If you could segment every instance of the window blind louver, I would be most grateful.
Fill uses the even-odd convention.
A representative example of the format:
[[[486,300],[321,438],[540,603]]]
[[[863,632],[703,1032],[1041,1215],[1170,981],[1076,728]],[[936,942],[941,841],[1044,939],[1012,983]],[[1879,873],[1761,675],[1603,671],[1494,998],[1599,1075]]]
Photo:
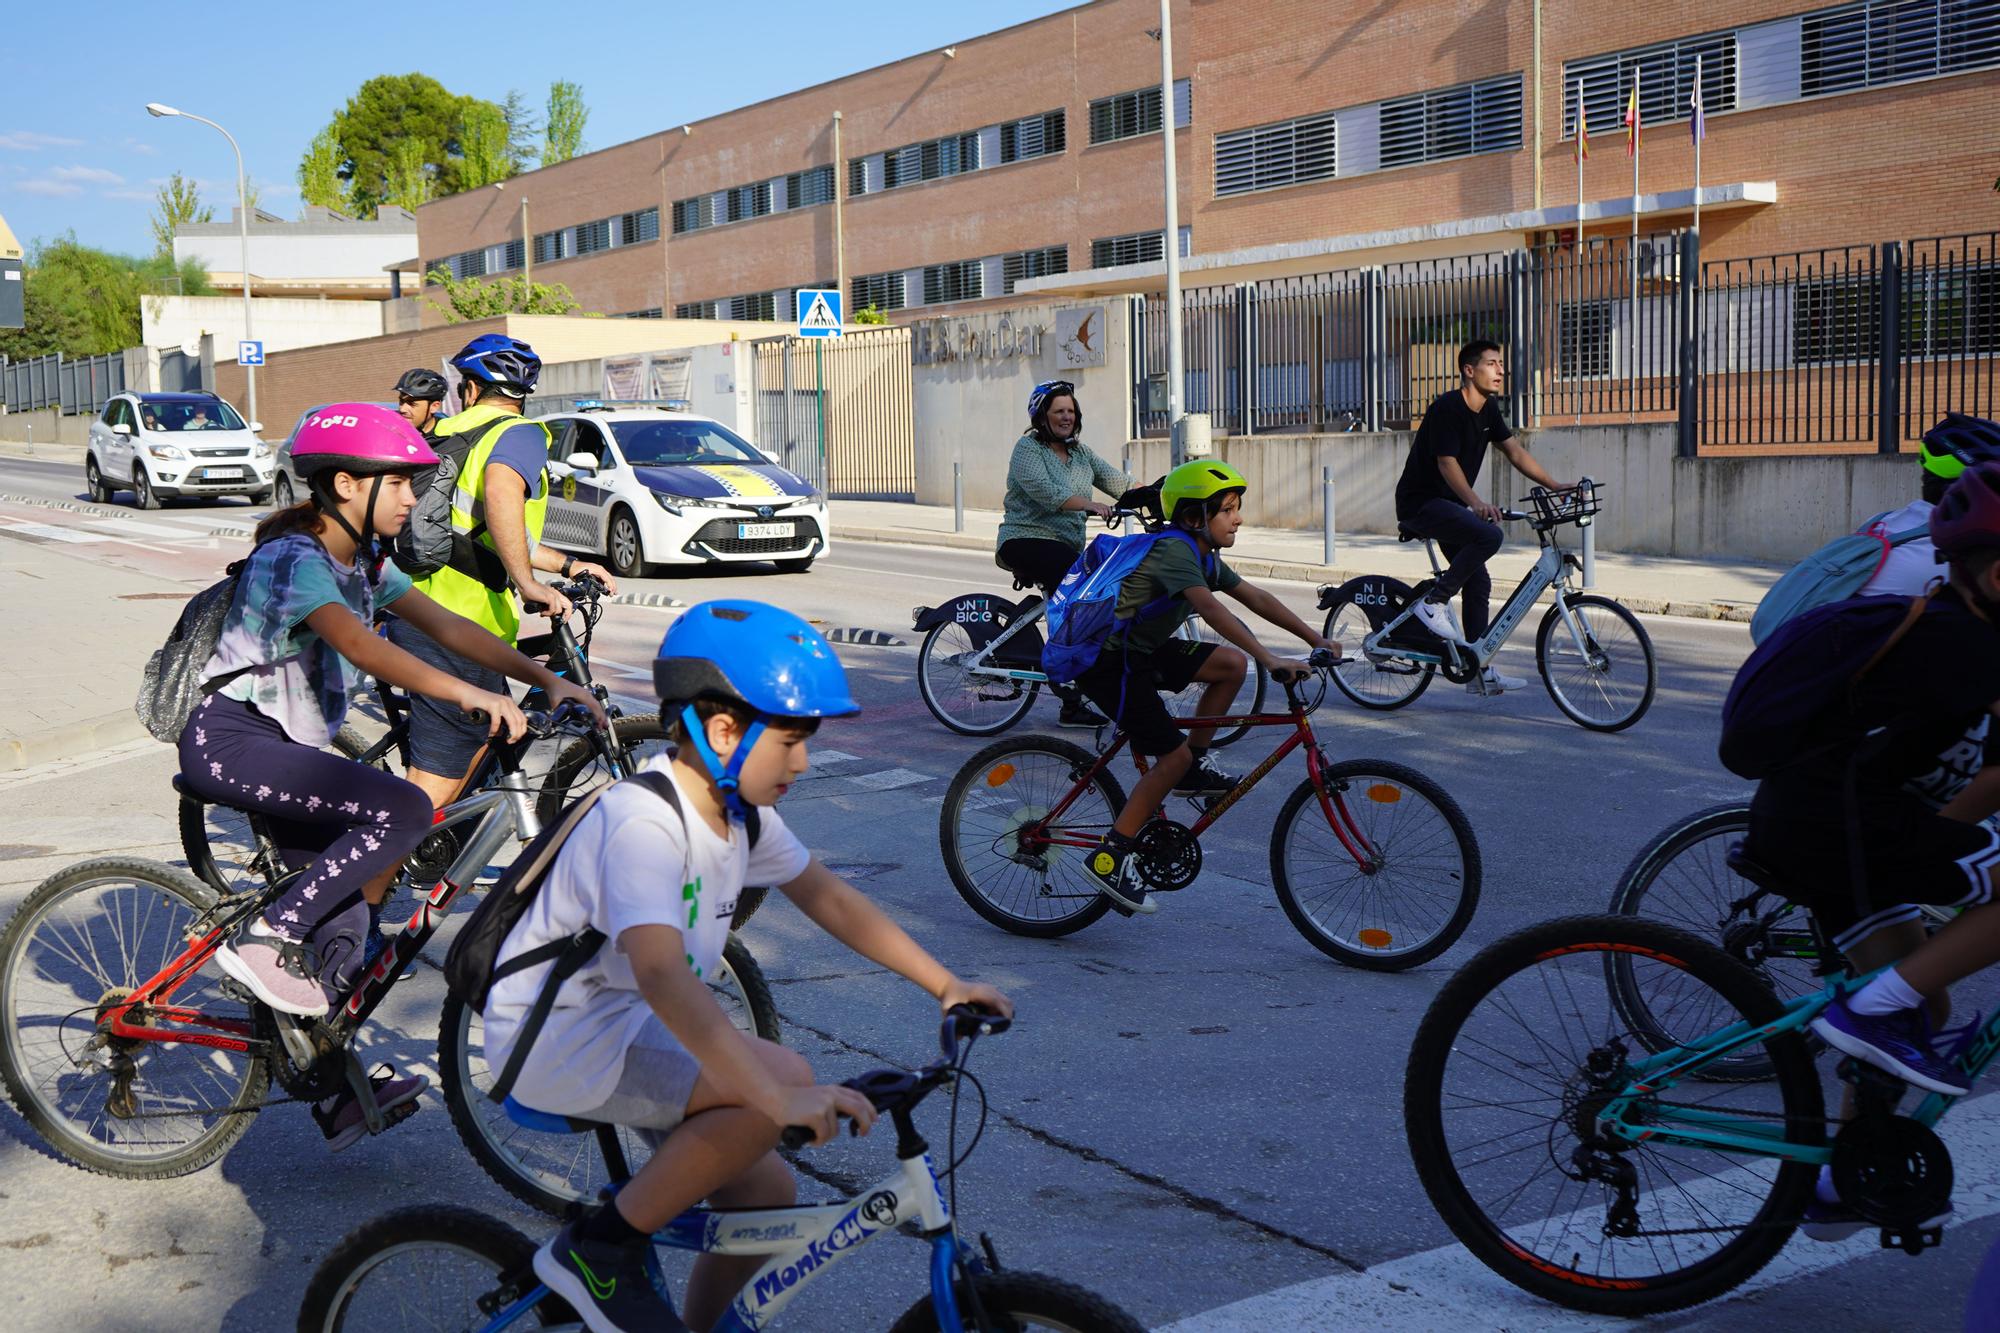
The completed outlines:
[[[1575,139],[1579,79],[1592,135],[1605,138],[1623,132],[1623,121],[1633,76],[1639,77],[1642,126],[1684,121],[1692,114],[1689,103],[1699,59],[1705,113],[1711,115],[1734,110],[1737,104],[1739,51],[1737,33],[1730,31],[1680,39],[1676,41],[1568,62],[1563,66],[1563,139]]]

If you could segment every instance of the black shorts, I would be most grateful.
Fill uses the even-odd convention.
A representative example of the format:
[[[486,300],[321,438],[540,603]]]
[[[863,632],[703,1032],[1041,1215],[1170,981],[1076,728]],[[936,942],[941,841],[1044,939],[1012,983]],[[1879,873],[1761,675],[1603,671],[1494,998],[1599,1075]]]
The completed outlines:
[[[1920,919],[1919,905],[1968,908],[1993,900],[1991,874],[2000,864],[2000,835],[1985,825],[1951,820],[1916,802],[1890,810],[1871,809],[1861,839],[1866,895],[1858,902],[1852,884],[1848,838],[1840,827],[1825,820],[1804,821],[1761,812],[1754,801],[1745,851],[1754,860],[1783,876],[1794,896],[1843,950],[1883,927]]]
[[[480,750],[489,743],[488,725],[471,721],[458,707],[412,692],[409,722],[410,766],[443,777],[464,777]],[[389,641],[428,665],[490,693],[508,693],[508,679],[500,673],[452,653],[404,621],[392,618],[388,623]]]
[[[1189,686],[1218,645],[1175,638],[1152,654],[1129,658],[1122,650],[1106,649],[1095,664],[1077,680],[1078,688],[1128,735],[1133,753],[1155,758],[1174,752],[1186,742],[1186,733],[1169,712],[1160,692],[1178,693]]]

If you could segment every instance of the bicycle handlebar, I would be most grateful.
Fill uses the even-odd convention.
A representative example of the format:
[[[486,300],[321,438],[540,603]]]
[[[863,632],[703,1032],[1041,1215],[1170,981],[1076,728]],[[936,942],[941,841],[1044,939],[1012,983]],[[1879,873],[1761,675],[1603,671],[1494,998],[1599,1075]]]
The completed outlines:
[[[523,739],[543,739],[561,732],[565,732],[580,723],[587,727],[596,725],[588,709],[572,701],[561,704],[554,710],[522,710],[527,724]],[[461,716],[471,725],[488,726],[491,720],[490,714],[484,709],[461,710]]]
[[[846,1081],[841,1085],[862,1093],[880,1114],[911,1110],[959,1066],[968,1044],[979,1036],[1003,1033],[1011,1027],[1011,1019],[964,1004],[952,1007],[946,1014],[940,1027],[940,1047],[944,1057],[913,1074],[905,1070],[879,1069]],[[795,1125],[783,1128],[779,1146],[795,1151],[812,1144],[816,1135],[810,1128]],[[841,1119],[853,1120],[842,1112]]]

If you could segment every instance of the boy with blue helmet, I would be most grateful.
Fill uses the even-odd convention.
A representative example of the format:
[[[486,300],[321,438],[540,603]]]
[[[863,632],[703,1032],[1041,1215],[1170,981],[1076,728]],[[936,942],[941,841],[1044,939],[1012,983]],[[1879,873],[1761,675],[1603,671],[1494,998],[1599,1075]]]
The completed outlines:
[[[535,1109],[635,1127],[654,1143],[655,1153],[613,1200],[570,1223],[534,1256],[535,1272],[597,1331],[685,1328],[644,1270],[649,1235],[704,1197],[717,1207],[764,1208],[794,1202],[792,1175],[774,1151],[784,1126],[806,1126],[825,1143],[844,1113],[865,1133],[875,1116],[869,1100],[844,1086],[818,1086],[801,1056],[734,1028],[703,979],[717,967],[743,884],[774,883],[819,925],[858,953],[920,985],[945,1007],[965,1002],[1010,1015],[1011,1002],[995,988],[955,977],[865,897],[812,856],[772,808],[808,767],[807,743],[823,719],[858,713],[843,669],[824,638],[803,619],[775,607],[749,601],[712,601],[690,608],[662,639],[654,676],[679,749],[647,766],[672,780],[679,810],[636,783],[620,783],[605,793],[565,840],[537,897],[501,947],[500,962],[593,926],[611,943],[566,981],[522,1065],[512,1096]],[[501,1068],[544,982],[545,969],[535,966],[495,981],[484,1015],[488,1058]],[[684,1303],[690,1325],[705,1329],[720,1317],[762,1258],[702,1255],[693,1266]]]

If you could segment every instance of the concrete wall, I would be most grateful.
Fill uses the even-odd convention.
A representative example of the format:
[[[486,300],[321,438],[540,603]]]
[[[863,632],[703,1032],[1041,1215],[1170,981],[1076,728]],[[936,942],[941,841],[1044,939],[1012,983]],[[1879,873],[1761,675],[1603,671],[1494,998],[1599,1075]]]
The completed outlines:
[[[254,333],[269,353],[379,336],[384,330],[383,302],[253,297],[251,313]],[[204,333],[213,335],[229,353],[243,336],[243,303],[240,296],[150,296],[142,298],[142,340],[147,347],[179,346],[197,341]]]
[[[1102,366],[1070,367],[1055,340],[1057,305],[1036,305],[917,321],[911,326],[919,360],[931,359],[912,370],[916,435],[917,498],[920,503],[951,504],[953,462],[963,465],[966,504],[979,508],[1000,508],[1012,447],[1026,428],[1026,401],[1036,383],[1065,378],[1076,384],[1084,418],[1082,439],[1115,463],[1130,432],[1129,311],[1123,300],[1086,304],[1100,311]],[[1040,339],[1036,351],[1021,351],[1023,332],[1033,330]]]
[[[62,415],[53,407],[26,412],[0,413],[0,438],[10,442],[32,442],[37,448],[62,446],[80,450],[87,446],[90,423],[95,419],[93,414]]]
[[[250,273],[257,279],[350,279],[385,288],[389,282],[386,267],[417,255],[417,226],[415,216],[398,208],[384,207],[376,220],[361,221],[323,216],[305,221],[288,221],[253,212],[248,239]],[[176,262],[195,258],[211,273],[242,275],[242,240],[233,207],[228,222],[184,225],[176,230],[173,249]]]

